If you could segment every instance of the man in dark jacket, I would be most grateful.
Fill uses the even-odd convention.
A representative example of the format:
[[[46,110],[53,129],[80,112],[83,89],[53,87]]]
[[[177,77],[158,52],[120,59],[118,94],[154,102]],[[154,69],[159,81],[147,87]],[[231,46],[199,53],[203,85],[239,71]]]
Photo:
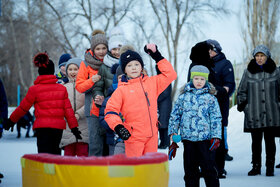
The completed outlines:
[[[7,121],[8,115],[8,104],[6,96],[6,92],[5,91],[4,86],[1,79],[0,80],[0,139],[2,136],[3,130],[3,126],[6,121]],[[3,178],[4,177],[2,173],[0,173],[0,178]],[[0,182],[1,184],[1,179]]]
[[[214,73],[214,78],[215,82],[212,82],[217,90],[216,98],[217,97],[222,115],[222,139],[221,144],[216,153],[216,162],[218,169],[220,179],[221,178],[225,178],[226,173],[224,169],[225,161],[225,156],[227,155],[228,149],[226,149],[227,144],[225,139],[226,135],[225,133],[228,124],[229,106],[229,98],[233,93],[235,89],[235,81],[233,67],[230,61],[226,59],[226,58],[219,43],[215,40],[210,39],[206,41],[210,46],[210,50],[209,51],[210,57],[213,61],[214,65],[213,69]]]

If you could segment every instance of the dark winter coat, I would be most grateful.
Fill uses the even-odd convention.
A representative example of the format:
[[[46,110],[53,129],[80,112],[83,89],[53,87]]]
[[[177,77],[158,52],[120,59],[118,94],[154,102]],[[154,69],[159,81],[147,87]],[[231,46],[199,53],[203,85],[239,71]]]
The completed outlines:
[[[238,89],[237,98],[238,111],[244,111],[245,115],[244,124],[244,132],[251,132],[257,129],[276,128],[279,132],[280,124],[280,73],[279,68],[277,68],[275,63],[270,57],[262,67],[257,64],[255,59],[251,60],[251,61],[248,65],[247,70],[245,70]]]
[[[172,108],[172,103],[171,96],[172,88],[171,84],[159,95],[158,100],[158,107],[159,119],[158,117],[159,123],[159,128],[168,128],[168,126],[170,115]]]
[[[230,61],[226,59],[225,55],[221,52],[214,57],[212,59],[214,63],[213,71],[214,73],[214,80],[215,81],[211,82],[215,87],[217,91],[217,95],[216,96],[218,100],[223,119],[222,118],[222,123],[223,127],[228,125],[229,105],[229,98],[233,93],[235,90],[236,85],[235,84],[234,72],[233,67]],[[229,91],[228,92],[223,88],[224,86],[228,87]]]
[[[108,95],[108,90],[112,84],[114,74],[111,73],[111,66],[119,62],[119,60],[118,59],[111,56],[112,55],[107,54],[104,58],[103,63],[100,67],[98,71],[98,73],[101,77],[101,78],[95,85],[93,91],[94,96],[99,95],[107,97]]]
[[[111,86],[108,91],[108,95],[104,100],[101,106],[99,116],[99,121],[101,126],[106,129],[106,143],[109,145],[115,145],[115,139],[114,141],[115,133],[112,129],[111,129],[107,123],[104,118],[105,118],[105,114],[104,113],[106,106],[107,103],[114,91],[113,87]]]
[[[4,86],[1,79],[0,80],[0,119],[2,119],[3,120],[8,118],[8,104],[6,94],[4,87]]]

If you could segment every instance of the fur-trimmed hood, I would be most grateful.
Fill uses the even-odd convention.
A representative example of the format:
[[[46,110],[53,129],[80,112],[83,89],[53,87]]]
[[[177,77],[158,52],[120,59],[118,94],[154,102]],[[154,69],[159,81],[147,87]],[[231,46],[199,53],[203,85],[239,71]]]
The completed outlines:
[[[276,67],[276,63],[270,58],[268,58],[266,62],[262,67],[257,64],[256,59],[252,59],[248,65],[248,67],[247,68],[250,73],[255,74],[261,72],[271,73],[275,71]]]

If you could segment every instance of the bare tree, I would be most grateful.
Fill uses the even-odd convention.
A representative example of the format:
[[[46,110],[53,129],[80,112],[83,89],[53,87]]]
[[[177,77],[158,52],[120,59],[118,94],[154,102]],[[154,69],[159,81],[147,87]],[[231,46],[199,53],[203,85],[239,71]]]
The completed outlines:
[[[251,52],[253,48],[260,44],[263,44],[267,46],[271,49],[275,46],[277,26],[279,24],[280,12],[280,1],[276,0],[269,0],[271,1],[263,0],[245,0],[244,3],[243,9],[245,17],[245,25],[244,21],[240,20],[242,37],[244,41],[245,45],[245,52],[244,57],[247,61],[251,56]]]
[[[79,30],[79,34],[86,38],[90,44],[90,40],[91,32],[98,27],[102,29],[106,32],[109,30],[110,26],[113,27],[119,25],[121,21],[125,18],[129,11],[132,9],[134,0],[122,1],[113,0],[107,1],[101,1],[92,3],[92,1],[88,0],[76,0],[78,7],[74,13],[72,13],[75,17],[80,18],[84,18],[86,24],[83,24],[82,29]],[[87,24],[88,28],[84,26]]]
[[[199,23],[202,23],[202,19],[204,14],[211,15],[225,15],[230,12],[225,8],[225,2],[223,1],[213,3],[212,1],[208,0],[199,1],[195,0],[188,0],[184,1],[178,0],[160,0],[157,4],[154,0],[149,0],[153,11],[158,21],[160,28],[165,40],[170,61],[173,63],[176,72],[180,72],[178,62],[178,47],[180,43],[180,39],[183,33],[182,32],[184,28],[188,28],[188,32],[184,33],[190,36],[196,34]],[[178,79],[174,83],[174,87],[172,97],[173,98],[177,89]]]

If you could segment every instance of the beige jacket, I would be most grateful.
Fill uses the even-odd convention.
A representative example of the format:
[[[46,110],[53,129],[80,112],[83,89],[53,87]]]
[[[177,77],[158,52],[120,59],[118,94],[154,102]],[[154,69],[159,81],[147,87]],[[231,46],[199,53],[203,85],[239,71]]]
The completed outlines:
[[[75,81],[73,80],[69,80],[69,82],[63,85],[66,87],[68,94],[69,99],[71,103],[73,109],[75,113],[79,115],[78,124],[79,124],[78,128],[80,132],[81,131],[82,140],[78,140],[78,142],[82,142],[89,143],[88,127],[85,115],[84,105],[85,103],[85,94],[83,93],[79,93],[75,88]],[[62,148],[65,146],[76,142],[76,138],[75,137],[71,131],[68,126],[67,126],[66,130],[64,130],[60,144],[60,148]]]

